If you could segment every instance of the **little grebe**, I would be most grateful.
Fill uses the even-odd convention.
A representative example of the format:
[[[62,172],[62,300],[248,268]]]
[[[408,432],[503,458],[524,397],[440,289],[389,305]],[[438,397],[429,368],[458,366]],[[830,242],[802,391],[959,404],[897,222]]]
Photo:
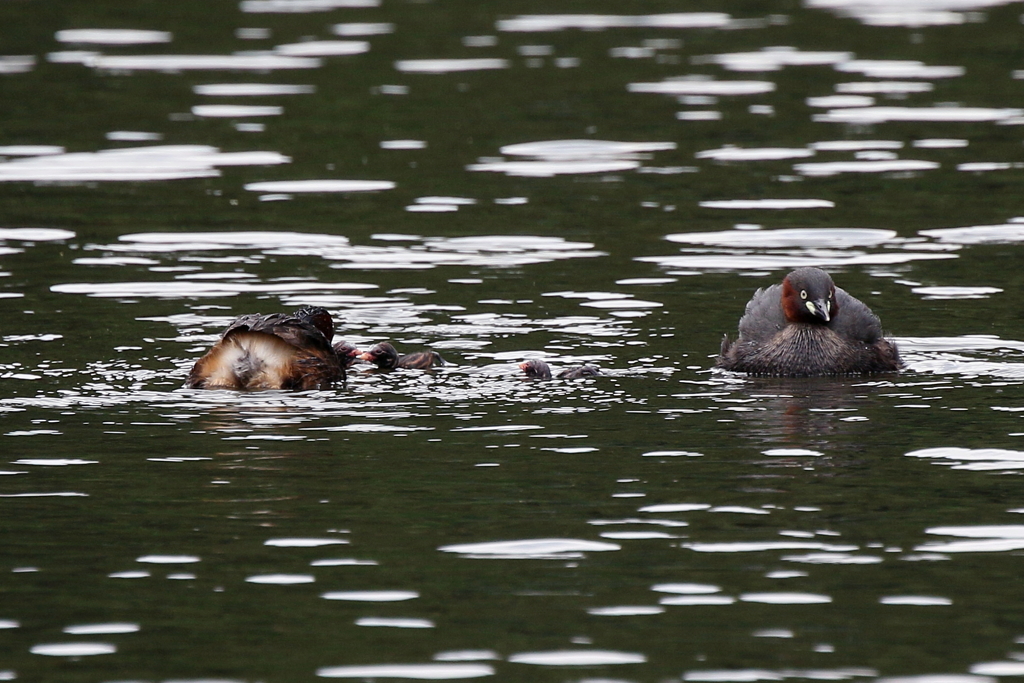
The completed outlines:
[[[382,342],[373,347],[368,351],[356,356],[360,359],[368,361],[374,364],[380,369],[408,368],[413,369],[428,369],[446,364],[438,352],[430,351],[423,351],[400,355],[393,345],[388,342]]]
[[[202,389],[261,390],[281,389],[290,390],[326,389],[345,380],[345,368],[353,363],[360,350],[342,342],[332,346],[331,341],[334,335],[333,321],[328,311],[321,307],[304,307],[291,314],[250,314],[239,317],[230,324],[216,344],[193,367],[186,383],[186,387]]]
[[[552,378],[552,372],[550,366],[542,360],[534,359],[519,364],[519,366],[524,372],[529,379],[548,380]],[[598,367],[587,365],[563,369],[556,377],[560,379],[577,379],[585,377],[590,377],[599,375],[600,371]]]
[[[734,343],[725,335],[716,367],[755,375],[796,377],[862,374],[898,371],[902,364],[896,345],[883,337],[880,321],[865,304],[834,285],[830,276],[821,269],[808,267],[795,270],[786,276],[783,282],[755,292],[739,322],[739,337]]]

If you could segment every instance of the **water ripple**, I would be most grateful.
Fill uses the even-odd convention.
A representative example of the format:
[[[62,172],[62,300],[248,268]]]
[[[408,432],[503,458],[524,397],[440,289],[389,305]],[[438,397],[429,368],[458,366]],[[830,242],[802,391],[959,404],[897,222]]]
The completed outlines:
[[[515,18],[496,21],[496,27],[499,31],[512,32],[548,32],[578,29],[591,31],[618,28],[719,28],[727,26],[732,19],[728,14],[709,12],[640,15],[559,14],[520,15]]]
[[[290,163],[290,158],[275,152],[247,152],[225,153],[215,147],[200,145],[164,145],[102,150],[95,152],[65,153],[14,159],[0,163],[0,182],[25,181],[43,182],[130,181],[168,180],[220,176],[219,166],[276,165]]]
[[[377,665],[322,667],[316,671],[317,676],[331,678],[354,678],[365,679],[392,678],[422,680],[449,680],[475,678],[494,675],[495,671],[492,666],[483,664],[381,664]]]
[[[904,122],[1006,122],[1024,117],[1024,109],[936,106],[934,107],[866,107],[850,109],[837,109],[813,116],[812,120],[816,122],[856,124],[857,125],[871,125],[895,121]]]
[[[852,60],[854,53],[835,51],[805,51],[792,47],[765,47],[758,51],[717,54],[693,57],[692,63],[715,63],[730,71],[749,72],[757,72],[778,71],[787,66],[831,65]]]
[[[301,57],[267,54],[240,54],[236,55],[141,55],[109,56],[101,55],[86,60],[86,64],[98,70],[109,71],[152,71],[175,72],[197,70],[241,70],[262,72],[285,69],[310,69],[322,67],[322,62],[319,58]]]
[[[639,82],[627,84],[628,92],[653,93],[677,96],[692,95],[715,96],[738,96],[764,94],[774,92],[776,88],[776,83],[768,81],[714,80],[679,78],[675,78],[657,82]]]
[[[621,546],[610,543],[572,539],[551,538],[462,544],[443,546],[437,549],[443,552],[457,553],[466,557],[475,558],[518,559],[559,559],[577,557],[586,552],[603,552],[620,550]]]
[[[508,657],[508,662],[546,666],[595,666],[644,663],[648,660],[644,654],[603,650],[557,650],[553,651],[527,652],[513,654]]]
[[[90,642],[83,642],[79,643],[50,643],[34,645],[29,649],[32,654],[49,656],[72,657],[92,656],[115,653],[118,649],[113,644]]]
[[[171,32],[135,29],[67,29],[56,32],[54,37],[58,42],[67,43],[115,45],[156,44],[171,42],[172,36]]]
[[[396,61],[394,65],[397,71],[411,73],[442,74],[458,72],[507,69],[510,65],[507,60],[495,58],[465,58],[463,59],[424,59],[402,60]]]

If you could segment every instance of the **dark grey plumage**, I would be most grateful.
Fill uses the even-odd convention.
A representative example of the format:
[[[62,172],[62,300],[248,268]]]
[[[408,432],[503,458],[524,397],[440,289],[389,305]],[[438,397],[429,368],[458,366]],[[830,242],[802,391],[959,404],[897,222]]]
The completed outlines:
[[[359,359],[368,361],[374,364],[380,369],[406,368],[411,369],[431,369],[435,367],[444,366],[446,363],[439,353],[432,351],[421,351],[408,354],[400,354],[390,342],[383,342],[376,345],[368,351],[358,356]]]
[[[519,366],[524,372],[529,379],[548,380],[552,378],[552,372],[550,367],[546,362],[536,359],[522,362]],[[600,369],[594,366],[586,365],[567,368],[563,370],[555,376],[559,379],[576,379],[596,376],[601,374]]]
[[[739,338],[733,342],[725,335],[716,366],[728,370],[763,376],[820,376],[881,373],[900,370],[902,364],[896,344],[884,338],[879,318],[863,303],[835,285],[828,274],[818,268],[800,268],[787,275],[783,283],[757,290],[749,302],[739,324]]]

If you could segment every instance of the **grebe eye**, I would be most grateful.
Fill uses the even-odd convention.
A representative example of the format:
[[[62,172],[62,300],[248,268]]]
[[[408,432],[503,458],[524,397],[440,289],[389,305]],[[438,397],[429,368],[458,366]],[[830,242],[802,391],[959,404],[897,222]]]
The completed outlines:
[[[807,299],[807,294],[806,290],[801,290],[800,293],[801,298],[805,300]]]

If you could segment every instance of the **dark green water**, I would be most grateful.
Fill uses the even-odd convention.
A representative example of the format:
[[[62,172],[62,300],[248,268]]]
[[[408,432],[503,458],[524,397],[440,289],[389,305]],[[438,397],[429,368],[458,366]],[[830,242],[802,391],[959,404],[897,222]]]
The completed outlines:
[[[881,14],[853,3],[831,10],[793,3],[669,3],[279,2],[0,3],[0,677],[0,681],[298,681],[334,677],[411,680],[483,677],[513,681],[737,681],[897,679],[915,683],[978,683],[1024,675],[1022,562],[1024,319],[1014,302],[1024,283],[1022,197],[1024,97],[1021,3],[925,8],[895,2]],[[761,380],[711,370],[723,333],[734,333],[748,297],[798,265],[819,265],[878,314],[908,361],[904,373],[876,378]],[[364,348],[388,338],[403,350],[434,347],[451,363],[439,372],[352,373],[346,388],[328,392],[235,394],[181,389],[190,367],[237,314],[291,310],[308,302],[331,309],[341,337]],[[526,382],[517,364],[536,356],[558,367],[593,362],[605,375],[580,381]],[[245,187],[265,181],[393,182],[376,191]],[[235,61],[200,69],[144,61],[160,55],[229,57]],[[255,68],[257,61],[298,55],[306,68]],[[162,34],[60,34],[69,29],[144,29]],[[274,94],[237,94],[240,85],[302,86]],[[203,109],[210,105],[280,107],[266,111]],[[728,200],[799,200],[739,207]],[[870,101],[807,100],[837,95],[876,98]],[[526,155],[506,146],[546,142]],[[424,59],[499,61],[433,65]],[[228,83],[236,95],[207,94]]]

